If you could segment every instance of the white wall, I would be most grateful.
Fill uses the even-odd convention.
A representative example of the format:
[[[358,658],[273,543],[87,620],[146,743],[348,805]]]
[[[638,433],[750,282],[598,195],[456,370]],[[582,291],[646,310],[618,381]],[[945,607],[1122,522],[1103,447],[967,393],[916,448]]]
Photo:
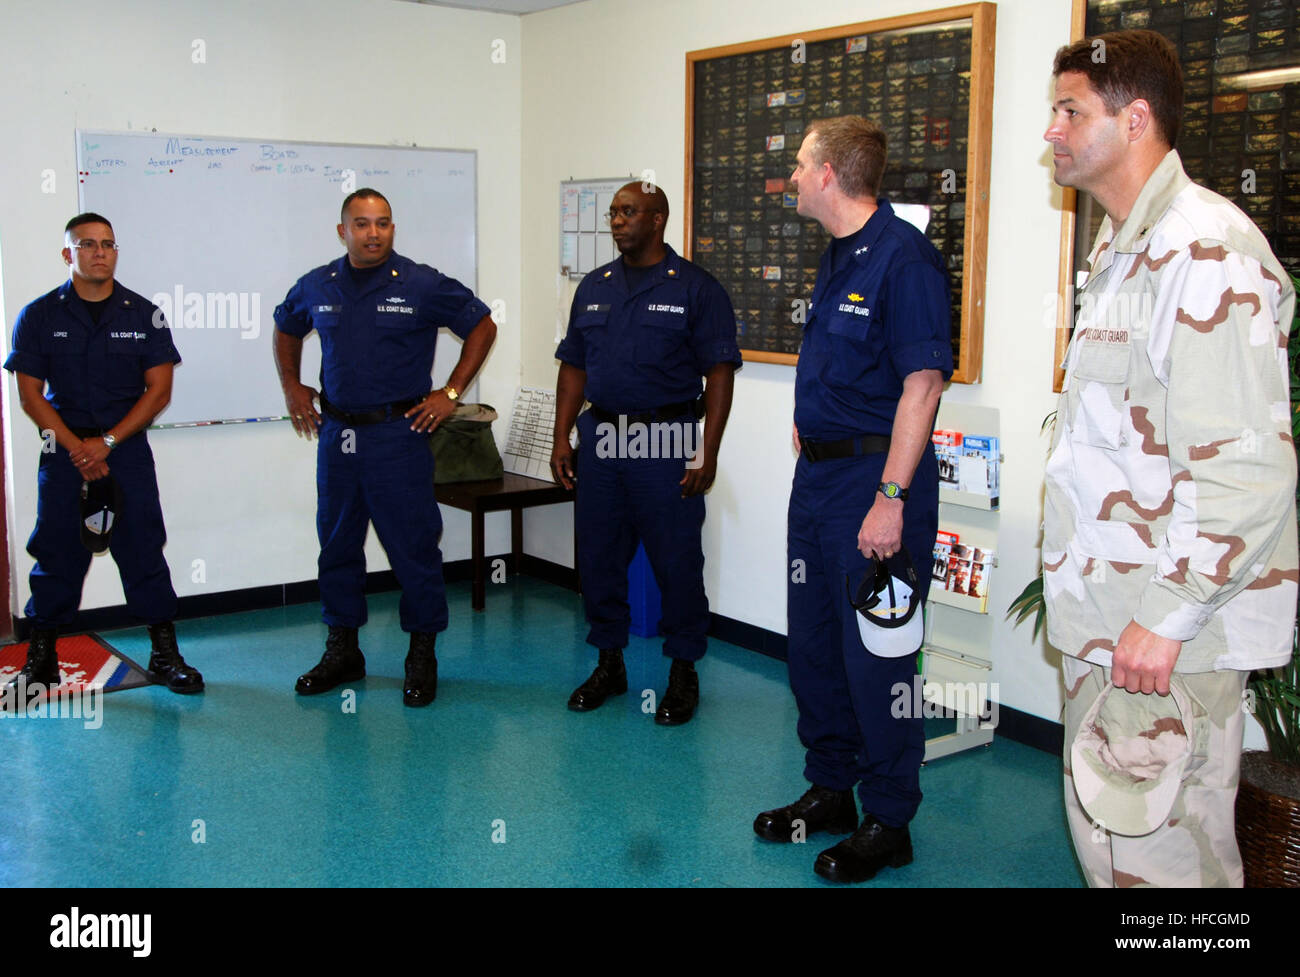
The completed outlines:
[[[554,385],[555,273],[557,266],[556,197],[560,180],[653,170],[677,211],[669,223],[668,241],[681,250],[684,173],[685,51],[932,9],[935,0],[821,0],[815,5],[794,5],[774,0],[735,2],[592,0],[523,18],[524,296],[523,383]],[[1055,293],[1059,227],[1059,194],[1054,188],[1041,135],[1048,122],[1051,59],[1056,47],[1068,41],[1070,0],[1002,0],[998,5],[984,378],[979,385],[950,385],[944,402],[999,407],[1006,460],[999,531],[999,567],[990,587],[990,619],[973,632],[991,635],[985,646],[962,649],[960,635],[945,636],[945,644],[992,658],[1002,704],[1059,721],[1060,683],[1055,655],[1003,618],[1005,607],[1037,570],[1042,477],[1046,445],[1038,426],[1056,402],[1050,386],[1054,336],[1043,320],[1044,295]],[[713,611],[784,634],[785,630],[785,514],[794,459],[789,443],[794,368],[747,362],[737,378],[735,399],[705,524],[706,583]],[[528,525],[549,558],[569,562],[568,522],[540,531],[540,515]]]
[[[507,412],[516,385],[554,386],[558,264],[557,197],[560,180],[653,170],[678,211],[669,225],[669,243],[682,247],[685,51],[927,9],[935,0],[822,0],[813,8],[771,1],[594,0],[519,18],[380,0],[285,0],[212,4],[191,0],[116,3],[92,24],[84,6],[60,0],[8,2],[0,14],[0,124],[11,137],[0,166],[7,197],[0,232],[6,325],[24,303],[62,279],[59,228],[76,209],[73,129],[78,126],[324,141],[476,148],[479,153],[480,296],[507,302],[501,332],[482,379],[480,397]],[[1050,384],[1054,337],[1043,321],[1044,300],[1055,291],[1060,207],[1041,135],[1047,123],[1052,53],[1067,40],[1070,0],[1001,0],[998,10],[989,246],[983,383],[949,386],[944,403],[998,407],[1005,453],[998,567],[975,653],[992,657],[1002,705],[1059,720],[1060,686],[1055,654],[1003,618],[1004,607],[1037,570],[1045,439],[1038,427],[1055,403]],[[281,424],[152,434],[169,529],[168,557],[182,595],[315,578],[313,453]],[[741,372],[705,527],[706,583],[715,612],[774,631],[785,632],[785,512],[794,459],[789,447],[793,368],[747,363]],[[15,607],[22,608],[30,562],[22,548],[34,520],[37,432],[8,409],[10,547],[14,554]],[[530,510],[524,518],[529,552],[572,566],[571,507]],[[121,602],[113,567],[99,559],[87,584],[86,608]],[[468,556],[468,519],[445,510],[447,558]],[[488,552],[505,550],[508,530],[504,515],[489,523]],[[207,40],[207,64],[190,64],[191,41]],[[40,193],[41,170],[58,173],[58,193]],[[189,579],[193,559],[207,561],[206,585]],[[507,42],[504,65],[489,58],[495,39]],[[387,566],[372,539],[371,568]],[[6,381],[6,408],[14,402],[13,381]],[[267,350],[267,383],[275,382]]]
[[[78,212],[74,128],[138,130],[323,142],[468,148],[478,150],[479,296],[506,302],[498,339],[481,378],[480,399],[507,407],[520,378],[520,19],[515,17],[383,0],[229,0],[129,0],[95,8],[65,0],[7,0],[0,9],[0,120],[6,151],[0,161],[5,203],[1,231],[6,354],[13,320],[23,305],[67,277],[59,253],[64,222]],[[151,433],[169,537],[167,555],[181,596],[312,579],[316,576],[314,449],[281,423]],[[23,548],[35,520],[38,432],[16,406],[16,388],[7,373],[4,383],[11,562],[15,582],[10,605],[21,613],[32,561]],[[123,603],[112,560],[100,557],[88,577],[83,608]],[[453,560],[469,556],[469,517],[447,509],[444,555]],[[488,553],[508,549],[508,521],[503,514],[489,521]],[[367,550],[372,571],[388,565],[372,533]],[[265,383],[275,386],[267,321]],[[42,172],[55,171],[56,193],[42,193]],[[333,236],[333,227],[302,227],[293,233]],[[206,63],[192,62],[195,39],[204,41]],[[267,317],[283,295],[265,296],[261,307]],[[194,560],[205,562],[206,582],[194,581]],[[504,41],[504,64],[491,58],[496,40]],[[441,355],[458,355],[458,346],[443,340]],[[183,365],[174,382],[187,382]]]

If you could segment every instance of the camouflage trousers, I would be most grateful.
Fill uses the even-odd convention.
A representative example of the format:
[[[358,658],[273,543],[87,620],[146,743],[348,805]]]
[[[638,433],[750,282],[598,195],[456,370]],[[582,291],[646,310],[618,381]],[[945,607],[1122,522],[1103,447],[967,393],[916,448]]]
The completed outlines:
[[[1109,833],[1083,810],[1076,792],[1071,771],[1071,744],[1088,710],[1110,677],[1110,669],[1063,655],[1062,662],[1066,689],[1064,767],[1066,811],[1075,851],[1091,887],[1242,887],[1242,866],[1235,836],[1234,812],[1245,718],[1243,699],[1248,672],[1238,671],[1174,674],[1170,683],[1179,683],[1191,701],[1196,723],[1206,723],[1204,747],[1195,747],[1172,810],[1159,827],[1149,834],[1133,837]],[[1116,689],[1107,701],[1106,710],[1121,709],[1126,728],[1141,730],[1153,696]]]

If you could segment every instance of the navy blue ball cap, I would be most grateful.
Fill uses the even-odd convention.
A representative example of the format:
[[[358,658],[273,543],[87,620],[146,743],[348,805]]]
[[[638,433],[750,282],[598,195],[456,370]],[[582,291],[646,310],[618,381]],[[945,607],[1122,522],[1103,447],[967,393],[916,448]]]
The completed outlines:
[[[91,552],[97,554],[106,551],[109,547],[117,516],[121,509],[121,489],[113,477],[109,475],[91,482],[83,483],[81,490],[81,525],[80,532],[82,544]]]

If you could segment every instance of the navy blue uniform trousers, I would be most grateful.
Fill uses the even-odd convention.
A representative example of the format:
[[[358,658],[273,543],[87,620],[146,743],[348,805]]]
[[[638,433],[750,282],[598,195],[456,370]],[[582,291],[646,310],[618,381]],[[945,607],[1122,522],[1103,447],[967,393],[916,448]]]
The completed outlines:
[[[797,462],[788,512],[788,670],[799,713],[798,734],[806,750],[805,778],[811,782],[838,791],[857,786],[862,809],[890,827],[908,824],[921,802],[919,771],[925,749],[923,716],[893,716],[896,683],[906,685],[907,712],[911,712],[913,678],[917,669],[917,654],[892,659],[875,656],[864,648],[846,586],[860,584],[869,561],[857,550],[857,536],[867,512],[874,504],[886,457],[884,453],[811,463],[801,456]],[[904,506],[903,541],[917,569],[923,594],[928,591],[931,557],[937,529],[937,468],[932,448],[927,444]]]
[[[408,632],[440,632],[447,628],[448,618],[439,542],[443,526],[433,484],[434,466],[428,435],[410,430],[411,420],[399,415],[385,422],[351,426],[324,414],[319,434],[317,478],[318,498],[317,525],[320,548],[318,574],[324,623],[331,626],[359,628],[367,621],[364,542],[372,521],[402,591],[399,610],[401,628]]]
[[[597,422],[589,410],[578,418],[579,444],[575,506],[579,565],[587,620],[591,628],[586,641],[599,649],[621,648],[627,645],[630,621],[627,581],[627,570],[640,541],[644,546],[661,594],[665,656],[697,662],[706,652],[709,611],[703,583],[704,558],[701,539],[705,510],[703,494],[683,499],[680,482],[685,473],[685,458],[631,458],[598,456]],[[698,447],[700,439],[684,427],[696,425],[692,419],[672,424],[683,429],[677,443]]]
[[[108,549],[117,566],[129,612],[150,625],[174,619],[178,605],[163,551],[166,538],[152,453],[143,431],[119,444],[109,455],[107,464],[122,493]],[[36,525],[26,547],[36,562],[30,576],[31,595],[24,612],[37,628],[55,628],[67,624],[79,607],[84,581],[93,555],[81,543],[80,493],[84,481],[64,448],[56,445],[56,451],[41,454],[38,476],[38,504]]]

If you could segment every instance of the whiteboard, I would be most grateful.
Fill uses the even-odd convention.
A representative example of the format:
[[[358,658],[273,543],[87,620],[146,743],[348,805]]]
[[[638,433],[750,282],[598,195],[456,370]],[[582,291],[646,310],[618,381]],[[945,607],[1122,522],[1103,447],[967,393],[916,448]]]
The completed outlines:
[[[392,204],[396,251],[476,288],[476,155],[474,151],[324,144],[147,133],[76,131],[80,206],[111,220],[120,251],[116,277],[121,284],[153,300],[166,315],[183,362],[176,372],[171,404],[154,424],[169,426],[284,418],[285,406],[273,361],[274,310],[300,275],[345,253],[336,231],[342,200],[350,190],[368,186],[380,191]],[[445,330],[439,336],[432,385],[441,386],[459,358],[459,342]],[[314,331],[304,343],[302,382],[318,387],[320,348]]]

